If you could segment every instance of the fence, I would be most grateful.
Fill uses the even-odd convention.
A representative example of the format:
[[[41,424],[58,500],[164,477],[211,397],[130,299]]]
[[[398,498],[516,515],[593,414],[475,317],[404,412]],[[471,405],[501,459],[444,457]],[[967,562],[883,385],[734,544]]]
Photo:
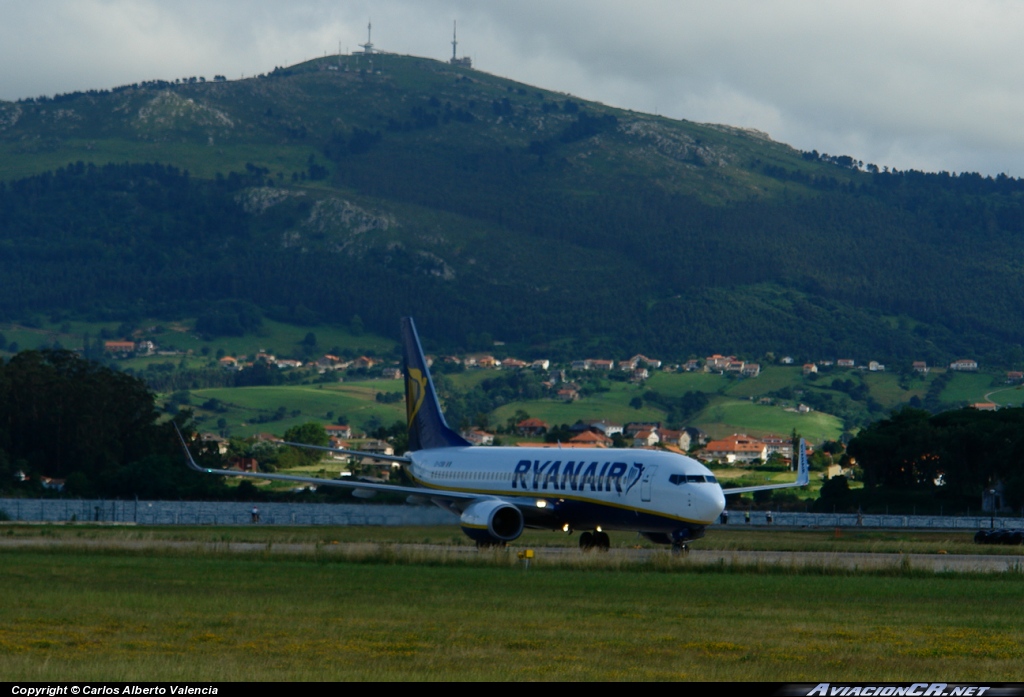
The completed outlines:
[[[253,523],[253,507],[258,507],[259,523],[277,525],[366,525],[389,526],[452,524],[457,520],[452,514],[433,506],[351,504],[210,502],[174,501],[136,501],[57,499],[0,499],[0,508],[11,520],[49,522],[94,522],[148,525],[239,525]]]
[[[11,520],[42,522],[96,522],[147,525],[234,525],[251,524],[254,504],[259,510],[259,523],[275,525],[405,526],[450,525],[458,521],[453,514],[433,506],[352,504],[215,502],[51,499],[0,499],[0,508]],[[1024,518],[1012,516],[969,516],[772,512],[772,522],[768,523],[766,511],[752,511],[749,525],[755,526],[775,525],[792,527],[825,528],[841,527],[974,530],[983,529],[1024,529]],[[745,511],[731,510],[727,522],[730,527],[746,525]]]
[[[940,529],[973,530],[993,528],[998,529],[1024,529],[1024,518],[1013,516],[995,516],[989,515],[967,516],[915,515],[880,514],[771,512],[772,522],[768,522],[766,511],[752,511],[749,524],[757,526],[774,525],[797,527],[854,527],[896,529],[900,528],[917,529]],[[729,511],[727,524],[731,527],[747,525],[744,510]]]

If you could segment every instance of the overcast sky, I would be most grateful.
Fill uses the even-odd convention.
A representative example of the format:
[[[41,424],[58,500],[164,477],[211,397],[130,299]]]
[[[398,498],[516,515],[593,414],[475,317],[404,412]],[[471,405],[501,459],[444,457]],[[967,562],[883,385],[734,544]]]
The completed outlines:
[[[373,44],[383,51],[445,59],[451,56],[452,20],[459,21],[459,55],[469,55],[480,70],[612,105],[689,120],[755,128],[797,148],[846,155],[882,166],[1024,176],[1024,2],[1013,0],[885,0],[542,0],[149,0],[0,0],[0,100],[114,86],[148,79],[224,75],[233,80],[329,53],[357,50],[366,40],[366,24],[373,22]]]

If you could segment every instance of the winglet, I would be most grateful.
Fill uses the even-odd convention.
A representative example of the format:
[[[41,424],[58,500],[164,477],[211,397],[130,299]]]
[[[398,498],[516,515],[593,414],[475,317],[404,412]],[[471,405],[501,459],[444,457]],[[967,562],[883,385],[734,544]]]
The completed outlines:
[[[187,457],[187,463],[191,469],[204,473],[210,473],[211,470],[199,466],[194,459],[182,434],[177,424],[172,422],[172,424],[178,436]]]
[[[796,481],[791,483],[729,488],[723,488],[723,494],[727,495],[751,493],[759,491],[764,491],[805,486],[809,484],[810,479],[809,470],[809,462],[807,457],[805,440],[802,437],[799,442],[798,465],[798,475]]]
[[[802,437],[799,442],[798,469],[798,476],[795,485],[800,486],[804,486],[808,484],[810,480],[809,475],[809,463],[806,451],[806,446],[805,441]]]
[[[433,449],[437,448],[470,446],[471,444],[448,426],[441,410],[439,403],[413,321],[410,316],[401,319],[401,329],[404,357],[407,418],[409,433],[409,450]]]

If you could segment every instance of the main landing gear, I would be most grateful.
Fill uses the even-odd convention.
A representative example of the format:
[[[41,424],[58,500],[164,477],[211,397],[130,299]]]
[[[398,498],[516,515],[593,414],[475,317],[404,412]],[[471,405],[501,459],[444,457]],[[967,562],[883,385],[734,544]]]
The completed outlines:
[[[689,547],[687,544],[679,542],[680,543],[673,543],[671,547],[671,551],[673,555],[678,555],[683,556],[687,555],[689,551]]]
[[[600,551],[607,552],[610,548],[610,539],[607,533],[599,530],[594,532],[582,532],[579,538],[579,546],[582,551],[588,552],[596,548]]]

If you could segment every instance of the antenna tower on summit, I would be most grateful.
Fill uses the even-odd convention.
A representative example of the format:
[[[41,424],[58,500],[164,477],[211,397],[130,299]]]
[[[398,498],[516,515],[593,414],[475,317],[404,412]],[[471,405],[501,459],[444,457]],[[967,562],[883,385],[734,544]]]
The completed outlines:
[[[371,40],[372,28],[372,22],[368,24],[368,39],[366,44],[359,45],[364,49],[364,54],[373,54],[375,50]]]
[[[472,62],[470,57],[457,58],[457,21],[453,20],[453,39],[451,43],[452,45],[452,56],[450,60],[450,64],[455,65],[459,65],[467,67],[472,67]]]

